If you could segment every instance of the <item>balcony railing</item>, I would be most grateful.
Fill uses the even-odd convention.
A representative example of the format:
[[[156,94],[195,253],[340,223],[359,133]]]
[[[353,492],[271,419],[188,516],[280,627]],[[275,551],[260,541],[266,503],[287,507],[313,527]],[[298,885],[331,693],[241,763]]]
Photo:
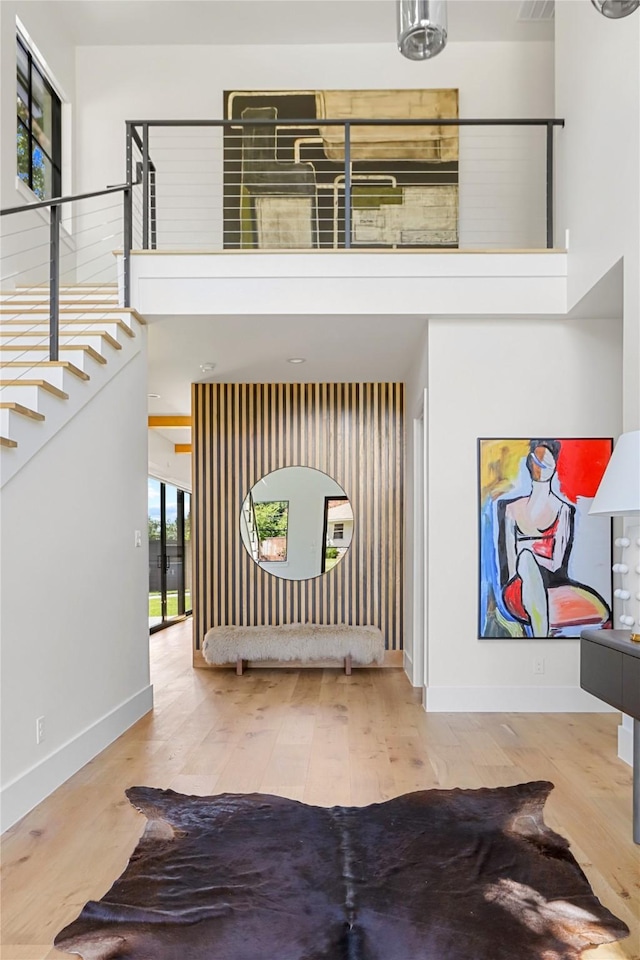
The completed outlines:
[[[141,250],[197,251],[450,250],[527,250],[553,247],[554,130],[565,125],[560,119],[349,119],[281,119],[257,108],[239,119],[199,121],[131,121],[126,124],[126,183],[116,187],[1,210],[3,292],[16,288],[5,297],[4,310],[44,284],[49,287],[50,358],[57,359],[60,282],[94,284],[115,275],[114,248],[123,247],[124,306],[130,306],[131,251]]]
[[[139,169],[142,182],[141,206],[132,212],[132,249],[210,251],[237,250],[444,249],[536,249],[553,247],[554,130],[565,122],[555,119],[393,119],[284,119],[274,116],[275,108],[257,108],[243,111],[242,119],[199,121],[132,121],[127,124],[127,179]]]
[[[134,195],[141,190],[140,181],[132,180],[124,184],[81,194],[32,202],[0,211],[0,237],[2,245],[0,280],[3,322],[8,325],[3,335],[3,346],[18,347],[20,337],[14,336],[8,322],[19,321],[23,333],[32,332],[34,343],[48,347],[50,361],[58,361],[60,297],[61,288],[82,284],[83,289],[72,293],[75,319],[80,321],[88,317],[85,308],[93,304],[96,293],[105,285],[118,284],[117,264],[112,251],[125,244]],[[48,334],[41,333],[43,314],[48,314],[49,326]],[[31,321],[31,329],[25,326]]]

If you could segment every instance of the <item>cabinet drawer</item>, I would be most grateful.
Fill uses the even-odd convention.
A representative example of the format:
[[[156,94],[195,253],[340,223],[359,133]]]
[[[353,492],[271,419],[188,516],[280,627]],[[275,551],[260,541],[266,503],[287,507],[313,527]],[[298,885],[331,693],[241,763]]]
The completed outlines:
[[[623,654],[616,650],[582,638],[581,643],[580,685],[583,689],[619,710],[623,710]]]

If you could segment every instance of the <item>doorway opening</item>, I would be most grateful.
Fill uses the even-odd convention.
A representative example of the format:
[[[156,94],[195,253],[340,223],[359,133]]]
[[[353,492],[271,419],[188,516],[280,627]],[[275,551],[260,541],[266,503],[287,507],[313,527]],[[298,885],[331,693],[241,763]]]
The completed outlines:
[[[324,574],[338,564],[349,548],[353,534],[353,512],[348,496],[324,496],[323,545],[321,572]]]
[[[154,632],[192,613],[191,538],[191,493],[149,476],[148,481],[149,594],[149,630]]]

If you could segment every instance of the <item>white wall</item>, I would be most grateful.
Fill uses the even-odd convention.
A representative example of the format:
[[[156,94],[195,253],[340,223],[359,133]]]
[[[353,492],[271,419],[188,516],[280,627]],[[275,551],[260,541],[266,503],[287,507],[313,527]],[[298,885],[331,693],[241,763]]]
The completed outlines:
[[[596,702],[579,690],[579,642],[575,640],[477,640],[478,592],[477,437],[542,436],[615,436],[621,427],[621,399],[617,388],[621,359],[620,321],[476,320],[430,320],[428,333],[429,437],[429,515],[428,708],[436,710],[564,710],[597,709]],[[428,374],[422,357],[408,385],[407,409],[410,416]],[[533,657],[545,658],[545,675],[533,676]]]
[[[590,3],[560,0],[555,8],[556,114],[566,118],[566,128],[559,142],[558,195],[558,240],[562,243],[566,227],[570,232],[568,305],[569,309],[623,256],[624,260],[624,360],[622,381],[624,430],[640,428],[640,277],[640,18],[638,14],[616,21],[600,16]]]
[[[241,251],[227,251],[223,257],[200,253],[166,253],[160,256],[133,253],[131,260],[131,305],[141,313],[159,318],[187,315],[259,315],[268,316],[328,314],[387,315],[477,315],[564,314],[566,310],[566,253],[557,251],[520,253],[417,251],[399,257],[394,250],[356,251],[325,250],[295,253],[263,251],[256,257]],[[152,333],[152,349],[157,349],[155,327]]]
[[[446,54],[429,63],[412,63],[399,55],[394,42],[386,44],[347,45],[82,47],[77,50],[77,154],[82,187],[123,181],[125,170],[125,119],[214,119],[223,116],[223,90],[459,87],[461,118],[545,117],[553,115],[553,43],[449,43]],[[509,246],[544,245],[544,171],[545,143],[543,130],[483,128],[463,131],[461,138],[461,246]],[[221,245],[220,217],[221,133],[214,131],[163,130],[150,133],[151,154],[158,168],[160,245],[171,248]],[[191,222],[178,221],[182,198],[187,197]],[[179,183],[185,179],[198,186],[195,195]],[[487,212],[493,217],[491,233],[487,234]],[[174,208],[171,220],[166,219],[167,206]]]
[[[415,421],[423,417],[428,419],[428,410],[424,409],[425,391],[428,383],[429,333],[428,324],[425,320],[425,328],[420,347],[416,352],[413,365],[407,376],[405,394],[405,538],[405,569],[407,573],[404,582],[404,650],[405,668],[413,686],[423,686],[427,672],[422,649],[416,649],[417,644],[422,645],[422,637],[414,638],[414,618],[417,610],[420,618],[425,617],[429,599],[426,587],[425,552],[416,526],[424,527],[424,512],[426,499],[422,489],[416,489],[416,480],[421,478],[425,490],[428,485],[428,477],[424,477],[421,467],[416,464],[416,444],[415,429],[420,430],[422,444],[426,432],[424,423],[420,422],[415,427]],[[424,451],[418,446],[417,455],[424,458]],[[416,507],[416,498],[422,498],[422,503]],[[422,598],[415,596],[421,592]]]
[[[148,466],[150,475],[179,487],[184,490],[191,491],[192,487],[191,462],[191,455],[185,454],[176,454],[174,449],[175,444],[161,435],[154,429],[148,429]]]
[[[590,4],[557,0],[555,9],[556,110],[568,121],[559,156],[558,227],[562,234],[568,227],[570,239],[568,302],[571,308],[615,263],[623,257],[623,374],[617,381],[622,398],[622,430],[640,428],[640,218],[640,17],[636,14],[620,20],[608,20],[597,13]],[[631,763],[630,722],[619,729],[619,755]]]
[[[0,206],[4,208],[19,206],[37,199],[28,189],[16,187],[16,15],[20,19],[57,84],[63,100],[67,99],[71,105],[75,99],[75,50],[68,36],[61,30],[55,13],[38,4],[37,14],[28,0],[1,0],[0,10]],[[1,218],[3,290],[11,289],[15,284],[41,283],[47,280],[49,272],[49,253],[45,245],[49,239],[48,212],[34,212]],[[73,193],[72,171],[73,111],[63,107],[63,163],[67,169],[62,192]],[[72,273],[75,265],[74,244],[62,231],[62,269]]]
[[[75,69],[75,49],[71,40],[60,27],[59,19],[54,10],[48,11],[45,4],[37,4],[37,11],[28,0],[2,0],[0,7],[0,45],[1,52],[0,81],[0,140],[1,172],[0,187],[2,208],[27,203],[15,187],[16,170],[16,15],[20,19],[66,97],[72,103],[76,100]],[[68,150],[64,159],[67,164],[71,162]]]
[[[2,505],[2,829],[13,823],[152,707],[152,692],[149,682],[147,589],[148,585],[147,518],[146,354],[142,350],[3,488]],[[45,716],[45,741],[36,745],[36,717]],[[134,530],[142,531],[142,548],[134,548]]]

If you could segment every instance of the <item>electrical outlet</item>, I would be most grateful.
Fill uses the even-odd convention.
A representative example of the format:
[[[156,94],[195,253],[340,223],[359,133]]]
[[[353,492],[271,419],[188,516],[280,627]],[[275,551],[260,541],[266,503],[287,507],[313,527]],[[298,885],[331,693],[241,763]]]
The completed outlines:
[[[36,743],[39,744],[45,739],[45,720],[44,716],[42,716],[37,718],[36,723]]]
[[[535,658],[533,664],[533,674],[541,675],[545,673],[545,663],[544,658]]]
[[[134,548],[142,548],[142,534],[140,530],[134,530]]]

